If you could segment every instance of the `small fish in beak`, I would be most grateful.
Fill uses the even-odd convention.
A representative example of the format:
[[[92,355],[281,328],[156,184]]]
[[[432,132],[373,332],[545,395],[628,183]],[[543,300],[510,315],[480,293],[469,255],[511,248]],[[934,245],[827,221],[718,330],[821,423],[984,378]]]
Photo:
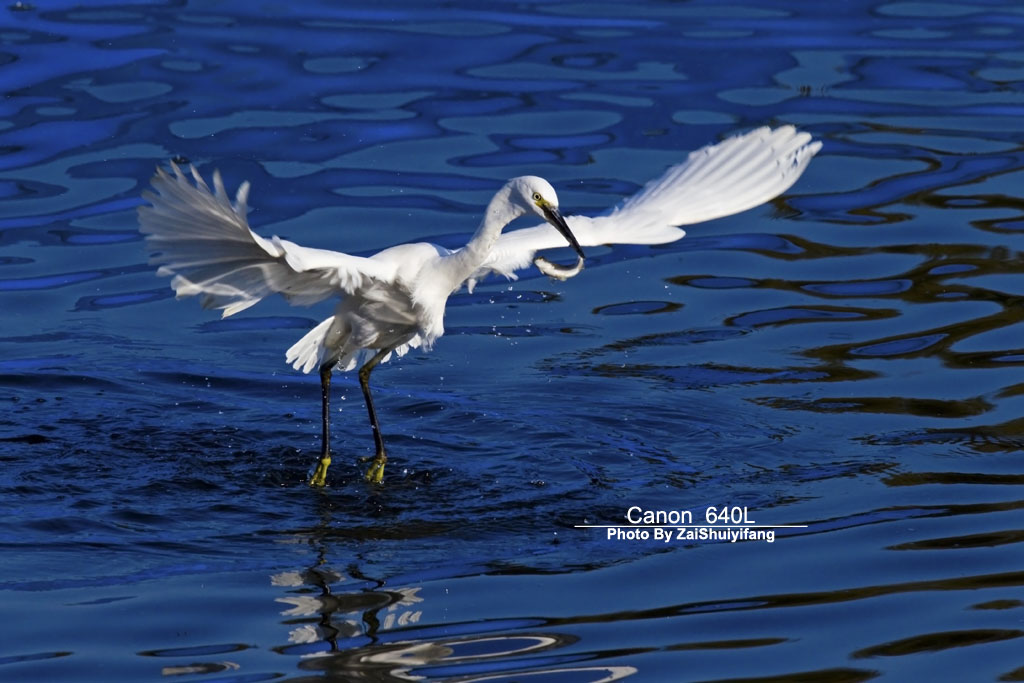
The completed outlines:
[[[546,220],[561,233],[578,255],[577,263],[572,267],[556,264],[541,256],[535,258],[534,263],[541,272],[550,277],[563,281],[580,273],[584,266],[584,254],[581,247],[562,216],[556,208],[545,202],[540,207]]]

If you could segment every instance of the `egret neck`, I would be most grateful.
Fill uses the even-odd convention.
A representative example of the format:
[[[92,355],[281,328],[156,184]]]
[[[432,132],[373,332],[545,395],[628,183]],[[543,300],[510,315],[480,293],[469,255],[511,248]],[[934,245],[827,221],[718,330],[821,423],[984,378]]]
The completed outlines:
[[[495,245],[504,227],[525,213],[524,209],[510,199],[512,185],[506,184],[494,196],[488,205],[480,225],[466,246],[455,253],[450,257],[453,278],[457,288],[475,272],[487,259]]]

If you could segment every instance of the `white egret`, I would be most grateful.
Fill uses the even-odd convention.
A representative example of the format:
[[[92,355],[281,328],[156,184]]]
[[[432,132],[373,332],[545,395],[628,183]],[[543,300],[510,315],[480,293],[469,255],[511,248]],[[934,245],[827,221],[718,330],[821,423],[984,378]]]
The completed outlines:
[[[757,206],[786,191],[799,177],[822,144],[788,126],[775,129],[763,128],[699,149],[606,215],[561,217],[556,191],[542,177],[526,176],[510,179],[493,197],[476,232],[464,247],[454,250],[427,243],[402,244],[365,257],[301,246],[275,236],[267,240],[251,230],[246,219],[249,182],[242,183],[232,203],[216,170],[212,192],[193,166],[190,179],[172,163],[173,176],[159,168],[151,183],[155,192],[142,195],[152,205],[139,207],[140,230],[146,235],[159,275],[172,275],[171,285],[178,298],[198,295],[203,308],[221,309],[226,318],[277,292],[294,305],[309,305],[330,297],[341,298],[333,313],[294,344],[286,353],[286,361],[305,374],[318,367],[322,392],[322,452],[309,484],[323,487],[331,460],[329,432],[330,377],[333,370],[351,371],[367,355],[358,372],[377,450],[365,479],[380,484],[387,457],[369,386],[370,372],[380,363],[415,348],[429,349],[444,332],[443,319],[447,299],[465,283],[471,292],[478,280],[491,272],[516,280],[515,271],[535,263],[543,273],[563,279],[577,274],[583,266],[583,246],[610,244],[656,244],[674,241],[686,234],[678,227],[729,215]],[[535,255],[538,251],[570,245],[580,257],[575,267],[566,269]],[[546,224],[502,234],[503,227],[527,213],[543,218]]]

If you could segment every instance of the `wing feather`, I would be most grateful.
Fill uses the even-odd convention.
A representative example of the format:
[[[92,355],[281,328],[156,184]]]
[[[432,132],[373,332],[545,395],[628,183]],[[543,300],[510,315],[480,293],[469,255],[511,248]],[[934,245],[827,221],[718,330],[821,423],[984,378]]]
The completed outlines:
[[[783,126],[773,130],[764,127],[691,152],[683,163],[675,165],[606,215],[594,217],[570,216],[565,219],[582,247],[606,244],[659,244],[679,240],[686,234],[679,226],[697,223],[745,211],[772,199],[793,186],[821,146],[821,141],[813,141],[808,133],[798,132],[791,126]],[[565,239],[549,224],[502,234],[485,264],[472,276],[470,284],[492,272],[515,279],[515,271],[529,266],[538,251],[567,246]]]
[[[350,294],[371,279],[388,280],[393,274],[391,265],[338,252],[304,247],[277,237],[266,239],[251,230],[246,219],[249,183],[241,184],[232,204],[218,171],[213,174],[213,191],[194,168],[190,170],[191,182],[178,166],[172,163],[173,176],[160,168],[152,180],[153,191],[142,195],[151,204],[138,208],[140,231],[145,234],[148,247],[156,253],[149,262],[159,266],[158,275],[173,275],[171,285],[178,297],[199,296],[204,308],[222,309],[224,318],[245,309],[271,294],[280,293],[293,304],[309,305],[334,295]]]

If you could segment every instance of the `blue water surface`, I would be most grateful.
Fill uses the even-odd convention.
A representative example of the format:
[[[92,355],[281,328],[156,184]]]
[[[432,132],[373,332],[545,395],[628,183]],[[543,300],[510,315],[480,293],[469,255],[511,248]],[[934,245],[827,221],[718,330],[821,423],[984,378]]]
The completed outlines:
[[[1023,221],[1024,15],[1016,2],[600,2],[130,2],[35,1],[0,7],[0,580],[0,679],[15,681],[665,681],[1024,681],[1024,473]],[[360,391],[351,374],[334,379],[334,463],[323,491],[304,484],[319,452],[319,380],[288,368],[283,352],[332,308],[293,308],[275,298],[226,320],[174,294],[149,264],[134,212],[155,168],[172,159],[252,185],[250,222],[259,233],[363,255],[407,240],[463,245],[493,192],[510,176],[533,173],[551,180],[567,213],[600,214],[697,147],[761,125],[796,124],[825,143],[801,180],[783,196],[755,210],[697,226],[676,244],[590,248],[587,270],[563,284],[529,269],[517,283],[494,279],[450,299],[445,335],[430,354],[415,352],[374,372],[375,395],[391,457],[384,487],[361,480],[373,446]],[[699,525],[708,506],[745,508],[757,524],[780,525],[773,541],[612,540],[600,525],[624,524],[628,508],[693,511]]]

